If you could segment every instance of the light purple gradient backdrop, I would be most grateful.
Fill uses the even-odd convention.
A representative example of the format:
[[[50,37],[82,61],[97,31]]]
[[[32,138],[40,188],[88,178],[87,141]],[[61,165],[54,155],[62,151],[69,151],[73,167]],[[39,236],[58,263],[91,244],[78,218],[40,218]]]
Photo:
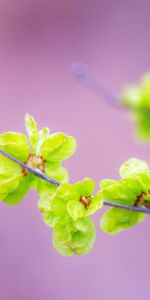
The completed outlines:
[[[118,178],[118,168],[122,162],[133,156],[150,161],[150,146],[137,144],[133,138],[132,125],[127,121],[125,112],[110,108],[99,98],[82,87],[73,77],[70,71],[70,65],[76,61],[83,61],[94,76],[113,91],[118,92],[123,84],[137,80],[141,74],[150,69],[150,2],[145,0],[108,1],[104,0],[71,1],[63,0],[44,1],[32,0],[0,0],[0,131],[13,130],[24,131],[23,119],[26,112],[34,115],[40,126],[48,126],[54,131],[64,131],[75,136],[78,141],[78,149],[74,157],[65,163],[70,172],[71,182],[90,176],[98,183],[101,178]],[[99,219],[99,214],[94,218],[97,225],[97,237],[96,244],[91,254],[84,257],[65,258],[58,255],[51,246],[51,230],[45,226],[37,209],[37,197],[34,191],[30,193],[18,207],[9,207],[1,202],[0,209],[0,300],[24,300],[28,299],[45,300],[73,300],[77,299],[88,300],[98,299],[107,300],[149,300],[150,256],[150,236],[149,232],[150,222],[150,217],[146,217],[146,222],[128,231],[112,237],[101,232],[98,227]]]

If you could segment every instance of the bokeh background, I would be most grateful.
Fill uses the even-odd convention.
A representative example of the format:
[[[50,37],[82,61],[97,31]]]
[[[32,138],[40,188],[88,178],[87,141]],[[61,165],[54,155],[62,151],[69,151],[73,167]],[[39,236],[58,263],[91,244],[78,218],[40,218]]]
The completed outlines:
[[[96,79],[114,92],[118,93],[124,84],[138,80],[142,73],[150,69],[150,0],[144,0],[91,0],[50,0],[0,0],[0,131],[15,130],[24,131],[24,115],[27,111],[36,118],[40,127],[46,125],[53,131],[64,131],[75,136],[78,141],[78,149],[74,157],[68,160],[64,165],[69,169],[71,182],[87,177],[92,177],[97,183],[104,178],[119,178],[118,169],[121,163],[131,157],[136,157],[147,160],[150,164],[150,145],[140,145],[133,138],[133,126],[127,121],[126,112],[109,107],[102,99],[85,88],[77,81],[71,72],[71,65],[75,62],[83,62]],[[99,213],[94,217],[97,228],[97,235],[96,244],[92,252],[87,256],[66,258],[62,257],[54,251],[51,245],[51,230],[45,226],[37,209],[37,194],[32,190],[18,207],[10,207],[0,202],[0,299],[7,300],[24,300],[28,299],[45,300],[73,300],[77,299],[88,300],[98,299],[109,300],[145,300],[149,299],[150,255],[150,236],[149,231],[150,219],[147,215],[145,223],[115,236],[108,236],[99,230]]]

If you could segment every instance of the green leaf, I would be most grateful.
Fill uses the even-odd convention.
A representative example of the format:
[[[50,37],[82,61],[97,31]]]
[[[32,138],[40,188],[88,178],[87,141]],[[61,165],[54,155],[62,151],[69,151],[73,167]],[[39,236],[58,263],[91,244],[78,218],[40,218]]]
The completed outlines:
[[[143,221],[144,217],[144,215],[140,213],[129,211],[117,208],[112,208],[106,212],[102,217],[100,222],[100,226],[102,230],[106,233],[110,234],[114,234],[118,233],[123,230],[125,230],[133,226],[138,222],[139,222]]]
[[[25,117],[25,122],[26,128],[31,145],[34,152],[36,152],[36,150],[39,140],[39,133],[38,131],[36,122],[33,117],[28,114],[26,114]]]
[[[141,191],[143,191],[144,187],[141,176],[141,174],[137,174],[136,177],[133,177],[125,178],[122,180],[121,180],[125,185],[128,189],[132,191],[134,195],[133,198],[136,198],[136,196],[141,194]]]
[[[63,256],[72,256],[74,254],[74,250],[68,245],[68,247],[66,246],[67,247],[62,246],[59,242],[56,234],[55,233],[54,231],[53,236],[53,246],[57,252]]]
[[[150,195],[146,195],[145,197],[144,195],[144,200],[149,201],[150,201]]]
[[[99,193],[98,194],[94,196],[91,198],[91,202],[86,211],[85,216],[89,216],[91,215],[102,208],[102,199],[103,201],[102,195],[103,194]]]
[[[41,146],[41,150],[40,155],[41,155],[48,161],[55,161],[52,158],[52,154],[58,153],[57,152],[64,142],[65,138],[65,134],[63,133],[56,133],[54,134],[53,134],[49,136],[45,139],[44,140],[42,145]]]
[[[84,255],[91,251],[95,241],[95,227],[93,223],[90,219],[86,218],[84,218],[77,222],[73,223],[68,219],[67,221],[65,220],[61,220],[55,224],[54,228],[53,239],[53,244],[55,248],[61,255],[66,256],[70,256],[74,254],[80,255]]]
[[[56,204],[56,206],[55,205],[54,200],[55,202],[55,198],[54,194],[50,193],[52,194],[43,194],[39,201],[38,202],[38,208],[42,214],[42,216],[44,223],[48,226],[53,227],[58,220],[64,215],[65,217],[65,211],[64,213],[65,208],[64,204],[59,202],[59,200]],[[56,207],[57,206],[58,204],[58,207]]]
[[[54,227],[54,226],[56,223],[60,218],[60,217],[55,215],[50,211],[45,211],[42,213],[42,217],[45,224],[49,227]]]
[[[75,249],[83,247],[85,247],[85,245],[88,241],[88,238],[86,234],[82,232],[78,231],[76,231],[72,233],[72,244],[74,245]]]
[[[7,132],[3,134],[0,134],[0,148],[5,151],[9,154],[13,156],[15,158],[25,163],[29,155],[29,147],[28,142],[25,136],[25,135],[19,133],[13,132]]]
[[[64,201],[61,200],[56,197],[55,197],[51,203],[51,209],[52,213],[56,216],[63,217],[61,216],[66,216],[67,214],[65,199],[64,200]]]
[[[78,230],[86,234],[86,233],[92,229],[93,229],[93,222],[90,218],[86,217],[88,218],[83,218],[78,220],[74,222],[74,227]],[[95,226],[94,227],[95,229]]]
[[[149,193],[150,187],[150,174],[148,173],[143,173],[139,174],[136,174],[135,178],[136,178],[139,185],[140,187],[141,185],[141,193],[142,191],[147,193],[148,191]]]
[[[83,235],[84,234],[78,236],[78,239],[73,237],[73,244],[76,250],[75,251],[76,254],[79,255],[83,255],[87,254],[91,251],[93,247],[95,242],[96,232],[95,226],[92,220],[88,218],[84,218],[75,223],[75,227],[77,228],[82,227],[82,231],[81,232],[85,234]],[[80,222],[80,226],[79,224]],[[84,230],[83,228],[84,226]],[[84,244],[83,242],[84,240]]]
[[[136,198],[135,195],[134,189],[130,189],[127,184],[125,184],[124,180],[120,180],[115,182],[110,181],[110,187],[108,184],[108,180],[106,187],[104,187],[101,191],[103,199],[111,201],[122,204],[131,205],[133,204]]]
[[[111,185],[116,184],[116,180],[106,179],[104,179],[100,182],[99,187],[100,185],[100,189],[104,189],[111,186]]]
[[[74,220],[76,220],[85,216],[86,211],[85,208],[81,202],[78,201],[80,200],[75,201],[77,200],[72,200],[68,202],[67,205],[67,210],[69,214],[72,218]]]
[[[141,98],[140,89],[139,87],[135,85],[130,85],[132,86],[128,86],[123,89],[121,97],[121,103],[124,107],[125,106],[135,109],[134,108],[138,109],[141,108]]]
[[[57,164],[51,163],[46,163],[45,166],[46,164],[46,168],[45,172],[47,176],[48,175],[49,177],[54,179],[62,183],[67,182],[68,180],[68,173],[66,169],[62,167],[58,162]]]
[[[0,176],[4,178],[7,177],[22,176],[21,167],[19,166],[15,163],[10,160],[1,154],[0,155]]]
[[[49,128],[45,127],[43,128],[39,131],[39,140],[42,142],[48,137],[50,132]]]
[[[42,190],[41,197],[38,202],[38,208],[40,211],[41,212],[46,212],[44,211],[49,212],[51,209],[51,203],[53,199],[55,196],[55,192],[46,190],[44,190],[46,191]]]
[[[72,194],[70,188],[72,188],[72,186],[68,184],[62,184],[61,186],[56,189],[56,187],[52,189],[51,184],[50,186],[46,186],[41,189],[41,187],[39,192],[41,195],[41,197],[38,203],[38,207],[40,211],[41,211],[43,215],[43,219],[45,223],[49,226],[53,226],[56,220],[60,219],[62,217],[67,217],[68,213],[67,214],[66,203],[71,196],[72,198]]]
[[[55,152],[51,153],[51,155],[49,159],[51,161],[62,161],[67,159],[74,154],[75,150],[76,150],[77,144],[76,140],[71,136],[65,136],[64,141],[60,148],[58,148]]]
[[[49,197],[49,193],[51,195],[52,193],[52,195],[56,192],[57,186],[55,186],[55,185],[45,181],[46,180],[38,179],[37,180],[36,188],[39,195],[42,196],[44,195],[45,197],[45,195]]]
[[[142,101],[141,101],[143,104],[143,106],[148,107],[150,107],[149,98],[150,100],[150,73],[146,73],[142,78],[140,86],[141,97]]]
[[[17,187],[19,183],[19,178],[17,177],[10,177],[6,178],[6,177],[4,178],[0,177],[0,197],[2,201],[7,195],[8,194],[14,191]]]
[[[16,205],[20,203],[27,193],[29,189],[30,185],[30,181],[26,178],[21,177],[23,178],[20,181],[18,186],[11,192],[5,197],[3,201],[8,204],[11,205]]]
[[[72,240],[72,236],[73,226],[72,222],[68,219],[62,218],[64,219],[61,219],[55,224],[54,229],[54,234],[57,238],[57,242],[63,247],[66,248],[70,248],[70,247]]]
[[[137,138],[140,138],[141,140],[145,140],[145,141],[150,139],[150,120],[149,113],[146,113],[142,112],[144,113],[139,113],[135,115],[134,119],[136,124],[136,134]]]
[[[125,178],[134,176],[135,174],[144,173],[149,173],[149,168],[148,164],[144,161],[134,158],[131,158],[133,159],[130,159],[122,165],[119,171],[121,176],[121,177]]]
[[[4,156],[0,154],[0,197],[3,201],[7,203],[7,204],[14,205],[18,204],[20,202],[27,192],[31,184],[32,180],[31,181],[32,176],[36,177],[31,174],[26,175],[28,176],[23,176],[22,169],[22,168]]]
[[[76,141],[73,137],[69,136],[64,135],[66,134],[61,133],[57,133],[51,135],[44,140],[42,145],[41,146],[41,155],[49,161],[49,162],[62,161],[66,159],[72,155],[75,151],[76,147]]]
[[[41,149],[41,147],[44,141],[49,135],[49,129],[46,127],[43,128],[43,129],[39,131],[39,138],[38,143],[36,147],[36,154],[39,155],[40,155]]]
[[[121,104],[130,108],[132,110],[131,111],[130,115],[136,126],[136,135],[138,139],[148,141],[150,138],[150,120],[149,116],[150,108],[150,100],[149,102],[150,96],[150,73],[143,75],[141,82],[137,85],[132,85],[125,88],[122,93],[121,98]]]
[[[19,184],[22,177],[21,168],[13,162],[11,161],[7,158],[2,155],[0,155],[0,197],[2,200],[11,192],[16,189]]]
[[[57,188],[57,192],[56,197],[60,200],[65,201],[66,203],[70,200],[74,199],[78,199],[79,195],[78,191],[75,190],[73,185],[72,185],[68,183],[64,183],[62,184]]]
[[[78,182],[74,184],[75,188],[77,188],[81,196],[83,196],[87,197],[92,195],[94,191],[95,185],[95,184],[93,180],[89,178],[85,178],[83,181],[79,182]]]

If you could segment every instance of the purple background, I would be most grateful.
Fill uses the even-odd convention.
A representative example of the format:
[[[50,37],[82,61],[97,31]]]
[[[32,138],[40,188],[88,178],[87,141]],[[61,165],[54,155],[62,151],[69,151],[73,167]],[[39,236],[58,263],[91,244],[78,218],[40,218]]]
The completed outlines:
[[[69,168],[71,182],[87,177],[92,177],[97,183],[104,178],[118,178],[118,168],[122,162],[133,156],[150,161],[149,154],[150,146],[137,144],[133,138],[133,127],[127,120],[125,112],[108,107],[102,100],[80,85],[70,72],[70,65],[76,61],[83,61],[95,78],[115,92],[119,92],[123,84],[137,80],[143,72],[149,70],[150,64],[150,0],[111,1],[89,0],[84,1],[78,0],[73,1],[61,0],[42,1],[34,0],[0,0],[0,130],[13,130],[24,131],[23,117],[26,112],[34,115],[40,126],[48,126],[54,131],[64,131],[75,136],[78,141],[77,153],[64,164]],[[150,238],[149,229],[150,223],[150,217],[147,217],[143,225],[138,225],[129,231],[110,237],[98,229],[99,213],[94,218],[97,225],[97,238],[95,247],[89,255],[81,257],[64,258],[57,254],[51,246],[51,230],[45,226],[37,209],[37,197],[35,191],[31,191],[21,204],[16,207],[9,207],[2,203],[0,207],[0,299],[7,300],[11,299],[20,300],[28,299],[45,300],[51,299],[56,300],[62,299],[69,300],[79,299],[86,300],[100,299],[107,300],[134,300],[149,299],[150,254],[149,256]]]

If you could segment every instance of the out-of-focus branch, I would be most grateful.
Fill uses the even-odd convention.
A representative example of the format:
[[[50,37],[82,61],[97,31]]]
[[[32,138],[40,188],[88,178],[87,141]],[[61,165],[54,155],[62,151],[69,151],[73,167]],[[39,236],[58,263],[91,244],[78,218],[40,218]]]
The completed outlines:
[[[96,94],[100,97],[104,99],[109,105],[114,106],[118,108],[122,108],[119,103],[119,97],[115,95],[114,95],[100,83],[95,80],[87,71],[84,65],[79,63],[77,63],[72,65],[72,71],[73,73],[80,82],[90,90]]]
[[[120,97],[112,93],[109,89],[105,88],[102,84],[98,82],[89,74],[84,65],[79,63],[76,63],[72,65],[72,71],[75,76],[81,84],[90,90],[90,91],[94,93],[99,97],[103,99],[109,106],[116,108],[127,110],[132,110],[135,112],[141,112],[149,116],[150,116],[150,109],[146,108],[139,108],[137,107],[131,108],[125,105],[121,104]]]

